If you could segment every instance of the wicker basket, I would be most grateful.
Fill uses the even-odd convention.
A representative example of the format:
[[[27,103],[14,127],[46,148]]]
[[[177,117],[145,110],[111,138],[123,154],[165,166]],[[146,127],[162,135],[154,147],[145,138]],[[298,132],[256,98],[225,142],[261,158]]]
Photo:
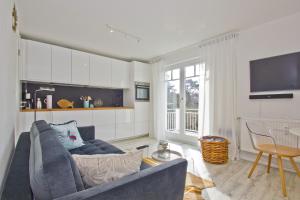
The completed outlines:
[[[227,162],[228,160],[228,146],[229,142],[226,138],[215,136],[205,136],[200,139],[200,140],[202,151],[202,155],[204,160],[207,162],[215,164],[223,164]]]

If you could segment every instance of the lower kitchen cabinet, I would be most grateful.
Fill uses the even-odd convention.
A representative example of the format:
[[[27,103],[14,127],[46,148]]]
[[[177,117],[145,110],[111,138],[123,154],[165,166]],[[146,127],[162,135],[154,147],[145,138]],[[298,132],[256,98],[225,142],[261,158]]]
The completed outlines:
[[[29,132],[31,128],[32,124],[34,121],[34,112],[20,112],[18,124],[18,135],[22,133],[23,132]],[[49,123],[53,123],[52,112],[37,112],[36,115],[37,120],[44,120],[48,122]]]
[[[135,113],[134,109],[113,109],[111,110],[96,110],[74,111],[63,111],[37,112],[37,120],[44,120],[49,123],[54,123],[59,124],[67,122],[73,120],[77,121],[77,126],[88,126],[95,125],[95,138],[100,139],[106,141],[118,140],[137,136],[142,135],[149,133],[149,124],[146,117],[141,120],[134,121],[135,117],[134,118]],[[34,112],[20,112],[19,114],[18,131],[18,135],[22,132],[29,131],[34,120]]]
[[[60,123],[64,123],[69,121],[74,120],[77,122],[77,126],[89,126],[93,125],[93,115],[92,111],[55,111],[57,112],[52,112],[53,114],[53,123],[60,124]]]
[[[134,111],[131,109],[125,109],[121,110],[116,110],[116,139],[120,139],[132,137],[134,136]]]
[[[103,110],[99,111],[93,111],[93,123],[95,127],[95,137],[96,139],[100,139],[106,141],[108,141],[116,139],[116,111],[114,110]]]

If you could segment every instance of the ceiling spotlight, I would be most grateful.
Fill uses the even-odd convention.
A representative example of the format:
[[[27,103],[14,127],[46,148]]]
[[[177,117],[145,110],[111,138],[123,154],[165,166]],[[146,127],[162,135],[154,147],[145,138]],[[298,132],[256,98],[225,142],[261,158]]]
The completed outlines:
[[[112,29],[110,29],[110,33],[113,33],[115,31]]]

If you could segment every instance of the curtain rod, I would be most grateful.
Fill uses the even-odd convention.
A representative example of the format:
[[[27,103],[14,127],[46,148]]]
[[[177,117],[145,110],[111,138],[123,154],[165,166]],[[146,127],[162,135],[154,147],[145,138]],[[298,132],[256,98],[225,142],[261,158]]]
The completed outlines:
[[[228,33],[227,33],[216,36],[213,37],[202,41],[201,42],[198,46],[200,48],[213,44],[224,41],[229,40],[235,38],[237,38],[239,34],[238,32],[230,32]]]

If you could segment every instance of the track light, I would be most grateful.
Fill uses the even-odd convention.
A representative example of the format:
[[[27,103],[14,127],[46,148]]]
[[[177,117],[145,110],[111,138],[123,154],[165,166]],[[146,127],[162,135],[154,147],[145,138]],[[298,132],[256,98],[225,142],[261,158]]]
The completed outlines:
[[[106,24],[106,26],[110,33],[114,33],[114,32],[118,33],[122,35],[126,38],[127,38],[131,39],[136,40],[137,43],[140,43],[141,42],[141,38],[137,36],[124,31],[117,28],[110,26],[112,25]]]

